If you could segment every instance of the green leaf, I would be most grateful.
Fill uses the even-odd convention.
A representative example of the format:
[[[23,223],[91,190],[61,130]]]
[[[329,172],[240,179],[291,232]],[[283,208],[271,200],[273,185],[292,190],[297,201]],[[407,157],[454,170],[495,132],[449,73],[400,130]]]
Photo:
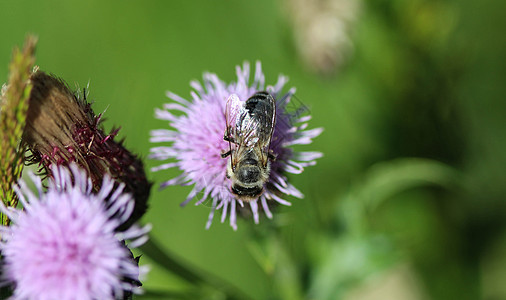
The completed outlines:
[[[345,226],[352,231],[361,232],[365,229],[366,212],[371,211],[393,196],[402,192],[413,188],[429,186],[438,186],[451,189],[462,185],[463,181],[463,177],[461,173],[454,169],[440,162],[428,159],[416,158],[401,158],[390,161],[378,163],[370,168],[365,175],[363,179],[356,183],[348,194],[339,203],[337,210],[337,220],[344,220]]]

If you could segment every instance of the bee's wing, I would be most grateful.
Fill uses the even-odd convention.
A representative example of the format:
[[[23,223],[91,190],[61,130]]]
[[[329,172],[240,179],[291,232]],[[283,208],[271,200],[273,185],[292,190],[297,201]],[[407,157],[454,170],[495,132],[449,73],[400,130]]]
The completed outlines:
[[[284,142],[293,133],[293,129],[301,125],[298,123],[305,122],[310,119],[310,111],[309,107],[304,104],[299,98],[295,96],[295,90],[293,89],[286,94],[275,101],[276,107],[280,109],[278,110],[283,112],[281,117],[276,120],[278,128],[283,128],[285,129],[274,133],[273,138],[271,145],[275,148]]]
[[[255,112],[248,112],[246,105],[246,101],[241,101],[237,95],[233,94],[227,99],[225,114],[227,128],[225,134],[230,142],[230,150],[234,149],[234,154],[232,157],[232,164],[235,165],[244,152],[251,151],[251,149],[257,149],[263,166],[267,165],[270,146],[276,118],[276,106],[273,97],[269,94],[265,95],[262,92],[260,97],[267,97],[268,101],[267,105],[260,105],[252,110]],[[252,97],[258,96],[256,94]]]
[[[244,102],[240,100],[236,94],[231,94],[227,100],[225,111],[225,115],[227,130],[225,134],[230,138],[234,139],[237,135],[237,119],[241,112],[244,111]]]
[[[267,165],[268,161],[270,146],[274,129],[276,117],[276,108],[274,99],[270,94],[264,93],[258,93],[262,95],[257,97],[266,97],[268,101],[267,104],[258,105],[253,109],[255,113],[251,114],[245,109],[239,116],[239,120],[241,127],[241,137],[242,139],[240,144],[245,146],[246,149],[257,148],[261,162],[264,167]],[[258,95],[256,94],[252,98]]]
[[[238,122],[240,115],[244,113],[244,102],[240,100],[236,94],[231,94],[227,100],[225,110],[226,129],[225,133],[225,137],[228,139],[231,151],[234,150],[231,155],[231,161],[234,168],[237,163],[238,156],[237,153],[240,147],[240,142],[241,136],[239,130]]]
[[[266,111],[266,118],[264,126],[264,140],[261,146],[262,148],[262,152],[261,160],[264,167],[266,166],[269,158],[270,145],[271,143],[274,130],[276,121],[276,102],[271,94],[268,94],[269,103],[271,107],[269,111]]]

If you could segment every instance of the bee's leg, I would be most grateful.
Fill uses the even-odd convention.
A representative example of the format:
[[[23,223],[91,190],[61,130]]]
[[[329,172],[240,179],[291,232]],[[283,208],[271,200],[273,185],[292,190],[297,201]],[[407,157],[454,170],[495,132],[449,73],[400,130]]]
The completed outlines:
[[[224,134],[223,140],[227,142],[230,142],[237,145],[238,144],[232,137],[225,135]]]
[[[227,127],[224,134],[223,140],[228,142],[232,142],[233,140],[229,133],[230,129],[231,128]]]
[[[232,143],[238,145],[238,144],[234,139],[234,138],[227,134],[229,133],[226,131],[224,136],[223,139],[224,141]]]
[[[221,153],[221,157],[224,158],[225,158],[231,155],[232,150],[229,150],[229,151]]]
[[[277,157],[277,155],[271,150],[269,150],[268,155],[268,157],[271,161],[275,161]]]

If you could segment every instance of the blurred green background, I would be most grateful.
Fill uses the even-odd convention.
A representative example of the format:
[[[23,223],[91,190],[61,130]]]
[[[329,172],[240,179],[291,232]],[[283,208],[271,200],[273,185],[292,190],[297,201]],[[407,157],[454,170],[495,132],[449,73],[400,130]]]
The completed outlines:
[[[105,112],[107,129],[118,126],[128,148],[146,158],[149,152],[149,130],[167,126],[164,122],[153,119],[154,109],[169,101],[165,96],[167,89],[189,99],[189,80],[200,79],[203,71],[215,72],[227,83],[235,79],[235,66],[245,61],[262,61],[267,83],[274,84],[279,73],[290,76],[289,86],[297,87],[297,97],[312,110],[311,127],[325,127],[324,133],[301,151],[320,151],[324,153],[317,165],[290,179],[306,196],[304,200],[291,199],[294,205],[277,209],[274,220],[263,218],[258,226],[251,219],[239,220],[237,233],[216,219],[209,231],[204,229],[210,206],[179,208],[190,187],[153,188],[149,211],[142,220],[153,224],[152,239],[161,245],[161,251],[209,279],[211,284],[192,285],[164,266],[162,255],[144,255],[140,261],[153,269],[144,283],[146,293],[137,299],[225,299],[227,291],[222,282],[235,286],[239,294],[258,299],[506,299],[506,140],[504,135],[506,111],[506,1],[437,0],[302,1],[19,1],[0,2],[0,82],[5,82],[13,46],[22,44],[27,32],[38,35],[37,62],[41,69],[83,87],[89,82],[95,112]],[[346,43],[330,43],[330,56],[344,53],[340,64],[329,58],[323,68],[300,56],[308,46],[325,49],[317,43],[298,39],[309,28],[303,22],[320,18],[310,7],[327,2],[338,6],[338,10],[322,9],[339,21],[323,27],[325,32],[336,32],[347,37]],[[176,170],[148,174],[156,184],[180,173]],[[158,163],[145,159],[148,168]]]

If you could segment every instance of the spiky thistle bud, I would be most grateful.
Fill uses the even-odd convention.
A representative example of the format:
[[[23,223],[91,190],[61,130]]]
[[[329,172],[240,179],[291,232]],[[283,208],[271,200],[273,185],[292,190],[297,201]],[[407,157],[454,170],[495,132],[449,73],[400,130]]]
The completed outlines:
[[[33,88],[30,95],[30,106],[28,111],[26,128],[23,138],[32,153],[29,159],[32,163],[39,163],[41,171],[52,177],[50,165],[69,165],[72,161],[76,163],[87,172],[93,183],[93,188],[97,193],[100,189],[104,175],[109,174],[115,181],[125,183],[125,192],[131,193],[136,201],[134,211],[127,225],[136,221],[145,213],[151,185],[146,178],[142,161],[123,146],[123,139],[119,142],[115,140],[119,128],[113,130],[108,134],[104,133],[101,123],[101,114],[95,115],[86,98],[86,92],[72,92],[64,81],[41,71],[36,71],[31,77]]]
[[[17,198],[12,187],[17,181],[21,175],[24,163],[24,151],[20,143],[24,128],[28,105],[28,100],[31,88],[31,83],[29,79],[35,60],[34,53],[37,40],[34,36],[28,36],[22,51],[17,48],[14,49],[11,62],[9,66],[9,75],[8,84],[3,86],[0,98],[0,192],[1,200],[7,205],[13,207],[17,206]],[[2,215],[2,224],[6,225],[9,221]]]

